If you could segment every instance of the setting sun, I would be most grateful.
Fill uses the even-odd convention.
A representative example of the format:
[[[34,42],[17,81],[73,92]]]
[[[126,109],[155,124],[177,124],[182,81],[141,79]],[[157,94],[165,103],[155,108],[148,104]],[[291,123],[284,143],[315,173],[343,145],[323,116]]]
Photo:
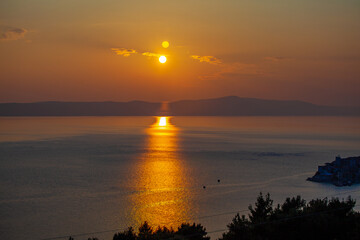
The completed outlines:
[[[161,63],[165,63],[167,60],[168,59],[164,56],[160,56],[159,59],[160,64]]]
[[[167,123],[166,118],[167,117],[160,117],[159,124],[159,126],[166,126]]]
[[[168,48],[169,46],[169,42],[168,41],[164,41],[163,40],[162,45],[164,48]]]

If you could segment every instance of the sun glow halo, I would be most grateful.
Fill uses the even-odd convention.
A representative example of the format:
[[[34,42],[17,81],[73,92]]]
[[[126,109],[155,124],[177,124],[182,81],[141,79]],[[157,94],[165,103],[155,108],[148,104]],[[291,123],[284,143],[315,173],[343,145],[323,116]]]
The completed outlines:
[[[161,63],[165,63],[167,60],[168,59],[164,56],[160,56],[159,59],[160,64]]]

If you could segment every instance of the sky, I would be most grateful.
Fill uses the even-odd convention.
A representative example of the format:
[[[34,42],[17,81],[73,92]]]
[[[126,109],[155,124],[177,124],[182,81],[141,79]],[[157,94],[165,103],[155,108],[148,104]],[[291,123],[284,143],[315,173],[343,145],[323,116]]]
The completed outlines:
[[[285,100],[299,100],[326,105],[360,106],[360,0],[191,0],[101,0],[0,0],[0,102],[77,101],[129,101],[133,100],[158,101],[211,98],[233,95],[244,97]],[[162,64],[157,60],[160,55],[167,56],[167,62]],[[164,40],[169,42],[169,48],[161,47]]]

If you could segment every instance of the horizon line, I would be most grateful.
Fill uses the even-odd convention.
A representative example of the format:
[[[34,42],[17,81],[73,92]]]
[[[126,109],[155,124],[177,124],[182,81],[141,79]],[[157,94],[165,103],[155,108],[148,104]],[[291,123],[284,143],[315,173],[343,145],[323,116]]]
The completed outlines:
[[[88,101],[75,101],[53,100],[36,101],[30,102],[0,102],[0,104],[25,104],[48,103],[122,103],[141,102],[155,104],[168,103],[172,103],[184,101],[195,101],[210,100],[214,100],[228,98],[246,99],[257,100],[269,101],[288,102],[298,102],[315,105],[317,106],[332,107],[360,107],[360,103],[359,105],[332,105],[320,104],[308,101],[296,99],[273,99],[253,97],[242,97],[234,95],[225,95],[227,96],[213,97],[206,98],[188,99],[183,99],[168,101],[157,101],[141,100],[137,99],[131,100],[116,101],[112,100]]]

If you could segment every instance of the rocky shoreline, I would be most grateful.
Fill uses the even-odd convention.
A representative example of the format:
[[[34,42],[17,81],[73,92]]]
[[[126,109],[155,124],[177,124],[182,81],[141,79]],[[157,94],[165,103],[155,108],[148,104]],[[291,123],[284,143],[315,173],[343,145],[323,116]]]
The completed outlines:
[[[343,186],[349,186],[360,183],[360,156],[355,157],[341,158],[339,155],[334,161],[330,163],[326,163],[322,166],[318,166],[318,170],[313,177],[309,177],[307,180],[309,181],[330,183],[340,187]]]

